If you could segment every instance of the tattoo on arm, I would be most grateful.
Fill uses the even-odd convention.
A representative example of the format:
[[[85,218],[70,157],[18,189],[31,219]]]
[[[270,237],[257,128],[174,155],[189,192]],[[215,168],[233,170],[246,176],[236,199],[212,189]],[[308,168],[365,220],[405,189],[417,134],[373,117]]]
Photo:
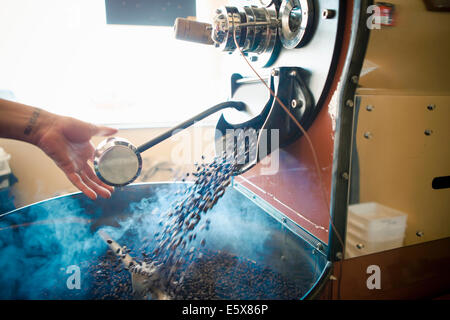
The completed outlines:
[[[31,116],[27,126],[24,131],[25,136],[26,135],[29,135],[32,131],[33,128],[36,123],[41,111],[39,108],[35,108]]]

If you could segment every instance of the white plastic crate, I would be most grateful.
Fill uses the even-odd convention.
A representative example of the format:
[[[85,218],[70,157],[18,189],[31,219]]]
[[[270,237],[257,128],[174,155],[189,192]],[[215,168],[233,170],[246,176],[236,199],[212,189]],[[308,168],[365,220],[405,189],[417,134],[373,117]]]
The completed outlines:
[[[403,246],[404,235],[406,228],[407,214],[402,212],[382,205],[374,202],[370,203],[363,203],[349,206],[348,211],[348,218],[346,242],[346,256],[349,257],[378,252]]]

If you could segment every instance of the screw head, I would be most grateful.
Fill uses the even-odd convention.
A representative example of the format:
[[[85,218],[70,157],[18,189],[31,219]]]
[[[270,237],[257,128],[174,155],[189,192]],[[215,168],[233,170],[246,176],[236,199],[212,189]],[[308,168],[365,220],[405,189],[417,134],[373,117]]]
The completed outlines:
[[[298,73],[294,70],[289,73],[289,75],[293,77],[295,77],[297,74]]]
[[[433,111],[436,107],[436,105],[435,104],[431,104],[427,106],[427,109],[431,111]]]
[[[351,77],[351,81],[355,84],[357,84],[359,79],[360,78],[356,75],[355,75]]]
[[[338,260],[342,260],[343,256],[342,252],[338,252],[336,253],[336,257]]]
[[[342,176],[343,179],[348,180],[349,178],[349,174],[347,172],[343,172],[341,176]]]
[[[301,107],[302,105],[303,104],[301,100],[300,100],[295,99],[291,100],[291,107],[294,108]]]
[[[349,100],[346,101],[346,105],[349,107],[353,107],[354,106],[354,102],[353,101],[349,99]]]
[[[336,14],[336,11],[331,9],[324,9],[322,12],[322,18],[325,19],[329,19],[333,18]]]
[[[374,110],[374,106],[372,105],[367,105],[366,108],[366,110],[370,112]]]
[[[416,232],[416,236],[420,237],[424,236],[424,232],[419,230]]]
[[[272,69],[271,74],[274,78],[275,77],[279,75],[279,70],[277,69]]]
[[[372,137],[372,133],[370,132],[365,132],[364,134],[364,138],[369,139],[373,138]]]
[[[424,134],[427,136],[429,136],[434,132],[430,129],[426,129],[424,132]]]

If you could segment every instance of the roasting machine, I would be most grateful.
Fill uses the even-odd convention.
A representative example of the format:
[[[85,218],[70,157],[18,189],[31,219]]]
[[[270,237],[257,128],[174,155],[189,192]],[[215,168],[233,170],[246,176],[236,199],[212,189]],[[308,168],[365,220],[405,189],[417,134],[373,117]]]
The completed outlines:
[[[175,24],[175,34],[178,39],[214,46],[234,59],[246,59],[254,69],[237,70],[230,76],[230,100],[213,107],[139,147],[133,146],[132,142],[116,137],[108,139],[98,146],[95,159],[95,171],[104,182],[119,187],[110,199],[92,201],[78,193],[47,200],[4,214],[0,219],[0,299],[90,299],[141,298],[164,299],[173,297],[174,292],[152,283],[161,278],[157,264],[140,265],[137,272],[133,267],[135,255],[139,255],[139,246],[145,241],[151,249],[153,235],[159,232],[158,218],[161,211],[168,208],[171,196],[183,187],[184,183],[129,184],[139,176],[142,166],[141,153],[179,131],[216,112],[223,112],[216,126],[216,154],[235,152],[243,145],[244,156],[236,169],[232,184],[208,215],[210,223],[208,232],[199,233],[193,244],[196,263],[185,264],[173,278],[178,284],[183,283],[179,297],[189,299],[202,298],[225,299],[297,299],[317,297],[330,276],[333,263],[342,259],[347,205],[354,97],[368,39],[367,8],[372,1],[296,0],[240,1],[240,5],[218,7],[211,20],[202,22],[179,18]],[[113,276],[95,268],[108,251],[121,257],[125,268],[119,279],[109,280]],[[106,282],[119,287],[129,280],[133,285],[133,293],[98,288]],[[151,288],[149,296],[138,295],[147,285]]]

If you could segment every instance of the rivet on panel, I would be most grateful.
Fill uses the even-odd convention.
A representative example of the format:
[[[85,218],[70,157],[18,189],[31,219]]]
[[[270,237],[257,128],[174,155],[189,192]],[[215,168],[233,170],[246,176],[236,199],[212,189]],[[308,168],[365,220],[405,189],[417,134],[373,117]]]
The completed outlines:
[[[324,9],[322,12],[322,18],[325,19],[331,19],[335,17],[336,13],[336,11],[331,9]]]
[[[300,100],[295,99],[291,100],[291,107],[294,108],[301,107],[302,105],[302,101]]]

